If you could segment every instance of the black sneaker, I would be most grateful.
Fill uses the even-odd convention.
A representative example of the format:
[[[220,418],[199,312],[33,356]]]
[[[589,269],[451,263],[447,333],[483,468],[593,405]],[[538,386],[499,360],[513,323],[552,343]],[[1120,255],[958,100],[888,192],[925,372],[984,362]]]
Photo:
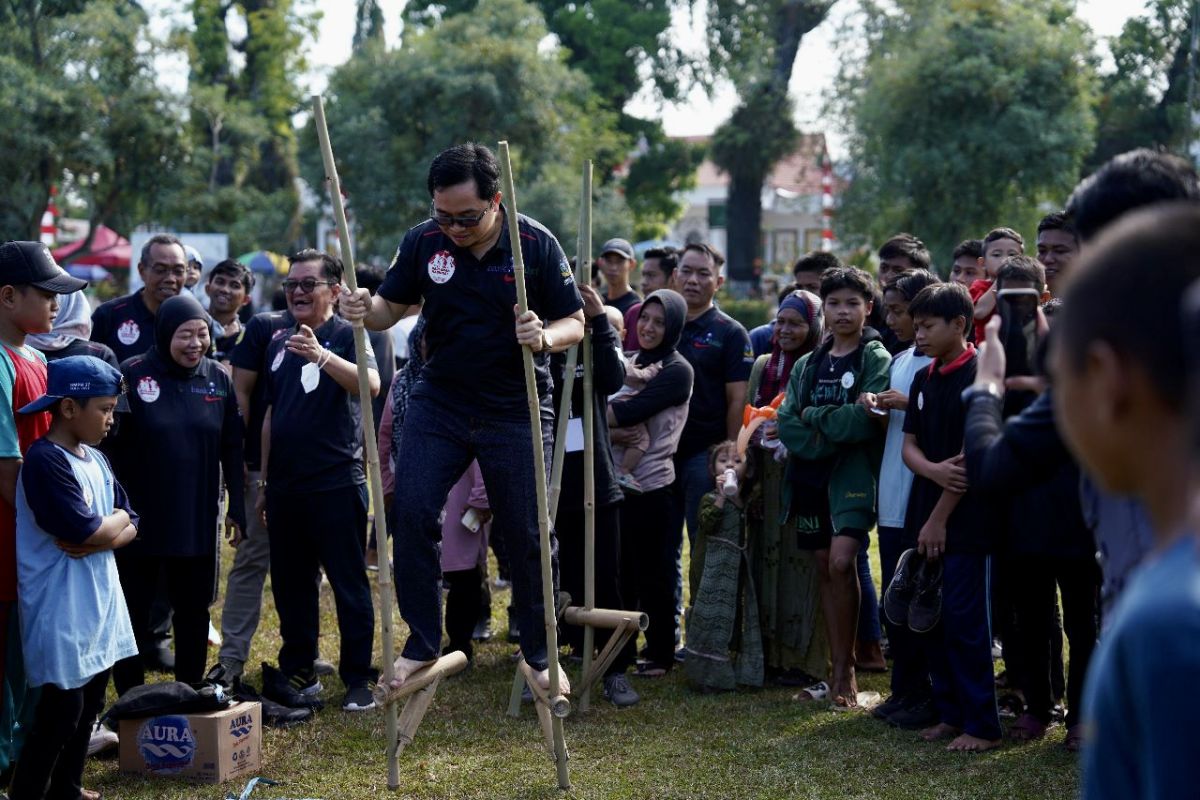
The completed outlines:
[[[903,708],[908,701],[908,697],[895,694],[892,694],[883,702],[873,708],[870,713],[872,717],[886,722],[890,716]]]
[[[204,679],[205,682],[219,685],[228,690],[235,690],[240,682],[241,670],[236,668],[235,663],[220,661],[209,670]]]
[[[313,671],[316,676],[325,676],[335,674],[336,670],[333,664],[329,661],[318,657],[313,664]]]
[[[942,564],[940,560],[933,562],[925,561],[917,578],[917,588],[910,604],[907,617],[909,629],[915,633],[927,633],[933,630],[939,622],[942,602]]]
[[[925,558],[915,549],[907,549],[899,558],[894,575],[885,592],[883,606],[886,617],[893,624],[907,627],[909,607],[917,587],[917,577]]]
[[[891,714],[886,721],[892,726],[906,730],[919,730],[939,723],[939,717],[932,698],[927,695],[923,695],[913,699],[902,708]]]
[[[370,710],[376,707],[375,698],[370,688],[364,684],[348,689],[344,696],[342,704],[342,710],[348,712],[360,712]]]
[[[640,700],[640,695],[633,689],[624,673],[617,673],[605,677],[603,681],[603,696],[611,702],[615,707],[629,707],[637,704]]]
[[[288,676],[269,664],[263,663],[262,667],[263,683],[263,696],[290,708],[310,708],[317,710],[323,708],[323,703],[319,696],[322,687],[314,675],[300,676]]]

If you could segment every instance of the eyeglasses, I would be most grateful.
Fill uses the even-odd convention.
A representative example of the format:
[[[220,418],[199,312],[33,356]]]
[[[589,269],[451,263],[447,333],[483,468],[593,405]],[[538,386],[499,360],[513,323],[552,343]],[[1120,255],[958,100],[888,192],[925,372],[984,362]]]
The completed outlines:
[[[287,279],[282,282],[282,288],[287,293],[292,293],[300,288],[306,294],[314,292],[317,286],[322,285],[334,286],[337,282],[329,280],[318,280],[314,278],[305,278],[301,280]]]
[[[179,278],[184,278],[187,274],[187,268],[183,266],[177,266],[173,267],[161,264],[153,264],[150,269],[151,273],[158,277],[164,277],[168,275]]]
[[[431,201],[430,212],[430,218],[441,227],[448,228],[458,225],[463,228],[471,228],[479,225],[485,215],[492,210],[492,202],[476,216],[455,216],[446,214],[438,213]]]

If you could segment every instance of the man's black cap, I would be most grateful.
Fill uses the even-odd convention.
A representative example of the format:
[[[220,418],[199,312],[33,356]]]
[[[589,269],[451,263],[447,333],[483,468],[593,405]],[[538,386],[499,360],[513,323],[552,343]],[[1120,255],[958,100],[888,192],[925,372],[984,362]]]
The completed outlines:
[[[11,285],[18,286],[29,285],[59,294],[67,294],[81,290],[88,285],[87,281],[73,277],[58,265],[47,247],[40,242],[22,241],[11,241],[0,245],[0,285]]]

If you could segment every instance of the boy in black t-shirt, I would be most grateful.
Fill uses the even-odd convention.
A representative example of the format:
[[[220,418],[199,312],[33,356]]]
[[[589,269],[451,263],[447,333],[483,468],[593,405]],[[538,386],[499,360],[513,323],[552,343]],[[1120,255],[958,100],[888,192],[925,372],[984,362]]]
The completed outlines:
[[[926,287],[912,301],[908,310],[916,325],[916,345],[935,362],[915,375],[909,394],[910,400],[904,424],[903,461],[915,474],[905,525],[917,531],[918,551],[930,561],[942,560],[943,578],[940,624],[923,637],[940,723],[920,732],[927,742],[954,737],[947,749],[961,751],[984,751],[998,746],[1002,735],[995,700],[989,617],[990,522],[980,497],[968,487],[963,460],[965,407],[960,394],[974,382],[976,367],[975,347],[965,340],[974,313],[969,293],[959,284],[947,283]]]

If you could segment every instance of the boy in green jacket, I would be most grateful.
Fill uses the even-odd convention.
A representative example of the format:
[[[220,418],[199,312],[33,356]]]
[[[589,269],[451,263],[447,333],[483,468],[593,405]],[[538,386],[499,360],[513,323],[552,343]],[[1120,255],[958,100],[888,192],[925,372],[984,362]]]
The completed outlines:
[[[861,593],[856,567],[857,552],[868,545],[869,530],[875,525],[876,485],[885,431],[855,399],[864,392],[877,393],[888,388],[890,357],[877,332],[864,326],[874,304],[871,276],[856,268],[834,268],[823,273],[820,289],[826,324],[832,336],[794,367],[778,417],[779,438],[790,453],[785,508],[795,517],[806,547],[815,550],[820,568],[822,605],[831,649],[832,667],[829,695],[837,710],[857,707],[857,687],[854,670],[854,647]]]

